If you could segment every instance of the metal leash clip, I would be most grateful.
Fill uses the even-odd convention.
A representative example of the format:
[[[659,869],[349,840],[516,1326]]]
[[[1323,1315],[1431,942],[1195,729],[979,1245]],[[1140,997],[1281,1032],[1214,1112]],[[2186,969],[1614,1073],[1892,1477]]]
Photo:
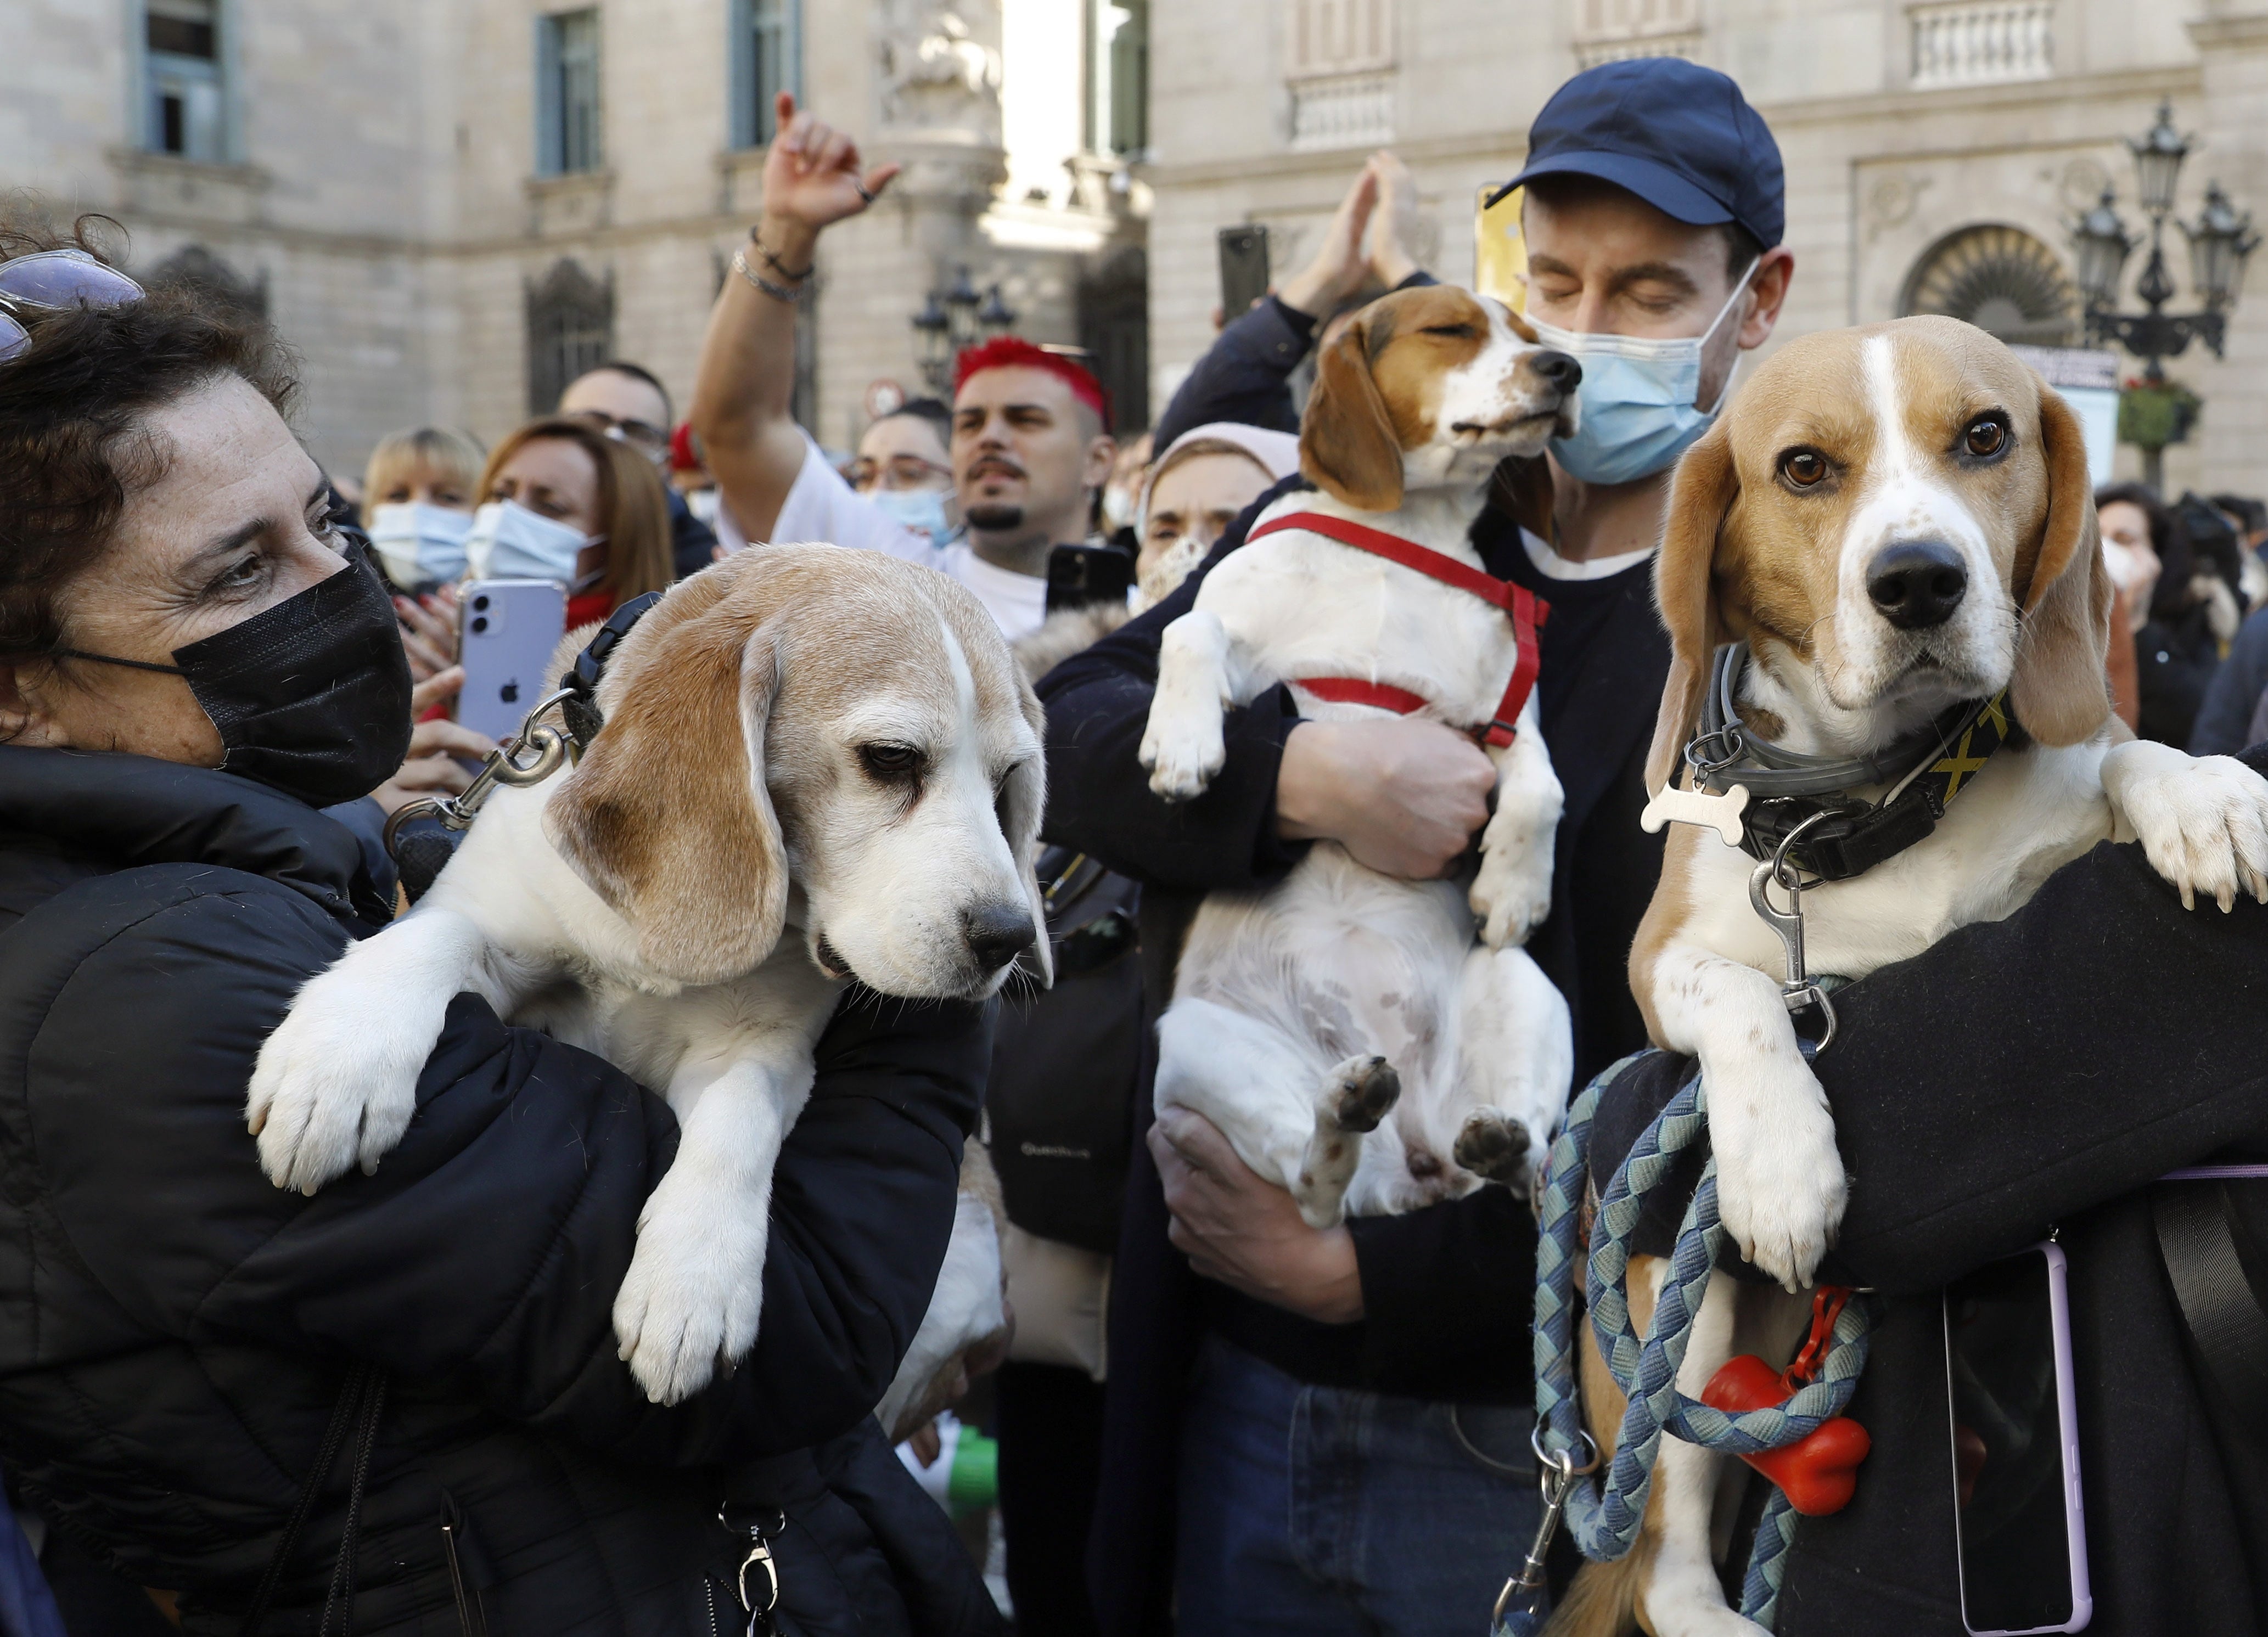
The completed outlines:
[[[736,1589],[742,1608],[749,1617],[745,1637],[777,1637],[778,1627],[774,1617],[782,1588],[779,1568],[770,1550],[770,1539],[784,1531],[786,1523],[784,1509],[775,1509],[770,1527],[752,1523],[745,1527],[751,1545],[736,1575]],[[750,1575],[753,1570],[762,1571],[761,1601],[751,1596]],[[718,1512],[719,1522],[734,1533],[741,1532],[724,1510]]]
[[[539,702],[525,716],[518,731],[491,752],[466,789],[455,796],[424,798],[406,804],[389,816],[382,836],[387,855],[398,858],[397,840],[402,826],[416,818],[435,817],[446,830],[460,832],[468,829],[496,785],[524,787],[541,782],[568,760],[573,750],[569,736],[561,729],[540,723],[540,718],[574,694],[575,689],[561,689]]]
[[[1572,1449],[1546,1452],[1542,1446],[1540,1424],[1529,1439],[1538,1462],[1543,1509],[1535,1536],[1520,1571],[1507,1580],[1496,1603],[1491,1619],[1498,1632],[1521,1632],[1539,1623],[1549,1611],[1546,1560],[1575,1479],[1595,1472],[1602,1463],[1600,1450],[1587,1430],[1580,1435],[1590,1455],[1586,1464],[1577,1466]]]
[[[1781,985],[1781,997],[1792,1018],[1815,1008],[1822,1018],[1823,1031],[1816,1043],[1806,1042],[1814,1056],[1828,1048],[1837,1036],[1837,1013],[1824,988],[1808,975],[1804,950],[1804,922],[1800,902],[1803,885],[1800,871],[1788,857],[1791,848],[1812,826],[1837,815],[1833,810],[1822,810],[1792,827],[1774,850],[1771,858],[1757,865],[1750,876],[1749,896],[1754,910],[1783,941],[1786,972]],[[1772,904],[1768,888],[1776,881],[1789,895],[1789,907],[1782,912]]]

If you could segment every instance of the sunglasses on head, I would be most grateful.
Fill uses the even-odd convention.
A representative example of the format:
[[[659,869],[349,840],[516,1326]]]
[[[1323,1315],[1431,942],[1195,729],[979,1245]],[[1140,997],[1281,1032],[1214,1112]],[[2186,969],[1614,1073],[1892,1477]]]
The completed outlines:
[[[600,410],[588,409],[571,413],[574,418],[584,422],[610,438],[636,445],[650,452],[666,449],[669,440],[669,431],[638,419],[616,417]]]
[[[13,314],[26,311],[59,311],[76,307],[111,308],[141,299],[146,292],[136,282],[79,249],[62,249],[33,253],[0,263],[0,363],[14,358],[30,346],[30,334]]]

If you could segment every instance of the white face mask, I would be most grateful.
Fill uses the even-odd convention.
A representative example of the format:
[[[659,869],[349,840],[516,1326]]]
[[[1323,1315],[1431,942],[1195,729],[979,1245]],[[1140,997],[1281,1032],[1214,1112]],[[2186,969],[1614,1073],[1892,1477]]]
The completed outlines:
[[[946,510],[944,491],[931,489],[894,491],[877,488],[865,497],[906,528],[926,534],[932,545],[941,545],[952,531]]]
[[[462,575],[467,561],[466,540],[475,520],[471,512],[421,503],[379,504],[372,509],[369,536],[390,580],[401,590],[410,591],[432,583],[453,582]]]
[[[571,587],[577,583],[577,562],[584,548],[601,543],[604,537],[587,537],[568,525],[544,517],[512,500],[490,502],[477,509],[466,543],[467,566],[472,579],[549,579]]]

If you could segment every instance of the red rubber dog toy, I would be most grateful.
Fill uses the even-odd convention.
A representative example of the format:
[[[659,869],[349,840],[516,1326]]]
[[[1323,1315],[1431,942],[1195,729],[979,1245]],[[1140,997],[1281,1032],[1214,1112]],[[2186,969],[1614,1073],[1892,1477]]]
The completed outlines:
[[[1837,1415],[1792,1446],[1741,1457],[1780,1488],[1796,1512],[1813,1516],[1830,1515],[1847,1505],[1854,1492],[1858,1467],[1870,1451],[1871,1439],[1862,1426],[1847,1417]],[[1701,1395],[1704,1402],[1729,1414],[1782,1404],[1813,1376],[1824,1356],[1837,1318],[1852,1293],[1845,1287],[1823,1287],[1815,1293],[1811,1334],[1786,1371],[1779,1373],[1753,1354],[1735,1356],[1716,1372]]]

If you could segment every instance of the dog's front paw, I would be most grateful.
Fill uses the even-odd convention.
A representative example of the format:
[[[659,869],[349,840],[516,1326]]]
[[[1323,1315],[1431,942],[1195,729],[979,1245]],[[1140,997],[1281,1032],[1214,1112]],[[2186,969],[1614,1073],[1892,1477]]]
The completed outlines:
[[[2185,908],[2200,895],[2212,899],[2227,913],[2242,892],[2268,905],[2268,782],[2233,758],[2217,755],[2193,759],[2168,747],[2139,741],[2114,748],[2104,758],[2103,782],[2124,825],[2139,840],[2153,867],[2179,891]]]
[[[1485,848],[1468,898],[1483,941],[1491,951],[1524,943],[1550,913],[1551,885],[1551,857],[1547,849]]]
[[[261,1167],[274,1185],[311,1194],[357,1163],[368,1172],[398,1143],[415,1114],[416,1080],[439,1032],[350,972],[335,969],[310,981],[260,1053],[247,1098],[247,1127],[256,1135]]]
[[[721,1367],[728,1369],[754,1347],[760,1316],[767,1222],[765,1214],[689,1185],[672,1189],[674,1169],[651,1196],[639,1220],[637,1249],[612,1312],[621,1355],[653,1403],[674,1406],[706,1386]]]
[[[1814,1077],[1799,1061],[1787,1065],[1758,1065],[1758,1071],[1785,1077],[1786,1083],[1764,1096],[1721,1096],[1712,1087],[1710,1105],[1712,1149],[1717,1159],[1719,1219],[1749,1261],[1793,1292],[1807,1286],[1839,1227],[1847,1200],[1846,1180],[1835,1139],[1833,1120]]]
[[[1156,795],[1169,802],[1188,801],[1204,793],[1225,762],[1225,748],[1219,723],[1167,724],[1153,716],[1138,750],[1141,765],[1150,772],[1149,786]]]
[[[1503,1184],[1524,1199],[1528,1192],[1535,1144],[1524,1123],[1497,1108],[1481,1107],[1467,1117],[1452,1148],[1456,1164],[1485,1180]]]

